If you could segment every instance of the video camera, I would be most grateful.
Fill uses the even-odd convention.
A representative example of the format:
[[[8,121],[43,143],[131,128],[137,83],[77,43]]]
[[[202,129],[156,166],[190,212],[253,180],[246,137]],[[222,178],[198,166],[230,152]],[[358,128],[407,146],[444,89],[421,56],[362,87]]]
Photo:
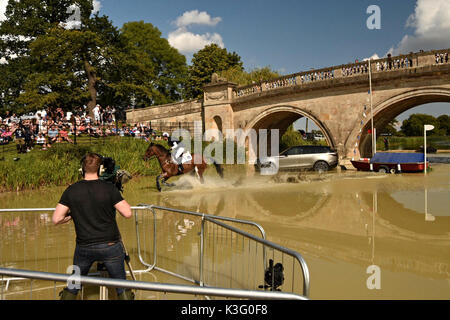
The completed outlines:
[[[120,192],[123,192],[123,185],[129,181],[132,177],[128,172],[124,170],[120,170],[120,166],[116,165],[116,163],[114,159],[110,157],[102,157],[102,165],[104,169],[103,173],[99,177],[99,179],[105,181],[113,183]]]
[[[102,160],[99,172],[98,171],[99,179],[114,184],[119,191],[123,193],[123,185],[127,183],[133,177],[128,172],[124,170],[120,170],[120,166],[116,165],[116,163],[114,159],[110,157],[103,157],[102,155],[96,154]],[[82,168],[85,157],[83,157],[80,163]],[[83,170],[84,169],[80,169],[80,170],[84,176]]]

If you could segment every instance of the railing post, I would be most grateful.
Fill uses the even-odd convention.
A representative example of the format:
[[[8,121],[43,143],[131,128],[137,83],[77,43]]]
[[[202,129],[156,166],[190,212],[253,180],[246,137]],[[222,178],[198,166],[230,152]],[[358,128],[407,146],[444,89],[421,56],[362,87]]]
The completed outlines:
[[[201,229],[200,234],[200,253],[199,272],[199,284],[200,286],[204,286],[203,275],[204,269],[203,271],[204,255],[204,233],[205,217],[206,216],[202,215]]]

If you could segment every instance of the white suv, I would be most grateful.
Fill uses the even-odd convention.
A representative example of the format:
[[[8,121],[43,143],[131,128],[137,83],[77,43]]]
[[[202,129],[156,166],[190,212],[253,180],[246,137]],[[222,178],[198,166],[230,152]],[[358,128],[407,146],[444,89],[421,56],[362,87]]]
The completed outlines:
[[[277,157],[268,157],[264,159],[258,159],[256,165],[256,169],[266,174],[273,174],[277,172],[281,169],[299,169],[308,170],[312,169],[318,172],[324,172],[336,167],[338,164],[338,155],[336,151],[327,146],[294,146],[296,147],[291,147],[285,150]]]

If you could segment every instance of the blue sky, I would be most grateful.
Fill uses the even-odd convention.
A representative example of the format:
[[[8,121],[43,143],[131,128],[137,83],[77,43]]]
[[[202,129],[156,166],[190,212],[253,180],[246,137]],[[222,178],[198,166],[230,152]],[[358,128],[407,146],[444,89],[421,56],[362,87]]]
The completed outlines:
[[[397,53],[433,49],[450,48],[450,0],[444,0],[263,0],[230,0],[226,1],[210,0],[94,0],[96,9],[110,18],[119,29],[125,22],[142,20],[151,23],[161,31],[164,38],[186,56],[189,63],[193,53],[212,42],[240,55],[246,70],[268,66],[284,75],[311,69],[343,64],[374,56],[384,57],[388,52]],[[400,116],[400,120],[415,112],[430,113],[434,115],[449,114],[449,104],[440,103],[412,109]],[[370,5],[378,5],[381,11],[381,30],[368,30],[366,22],[370,15],[365,12]],[[0,23],[4,18],[4,10],[8,0],[0,0]]]
[[[124,1],[118,0],[101,0],[101,12],[109,16],[116,26],[122,26],[124,22],[142,20],[151,23],[160,29],[165,39],[178,28],[174,22],[186,12],[196,10],[207,13],[211,18],[220,18],[220,22],[213,26],[196,24],[189,27],[189,31],[196,34],[215,33],[220,35],[227,50],[237,52],[242,58],[246,69],[269,66],[284,73],[292,73],[308,69],[345,63],[369,57],[375,53],[381,56],[387,53],[389,49],[398,44],[404,35],[409,31],[405,24],[408,18],[414,11],[416,1],[334,0],[309,1],[291,0],[240,0],[219,1],[187,0],[155,0],[151,1],[137,0]],[[366,21],[369,16],[365,11],[370,4],[377,4],[382,9],[382,30],[369,30],[366,26]]]
[[[450,0],[404,0],[400,1],[384,0],[315,0],[233,0],[223,1],[209,0],[150,0],[100,0],[100,13],[108,15],[115,25],[119,27],[129,21],[141,21],[150,22],[162,32],[162,36],[166,38],[190,60],[192,54],[202,48],[205,41],[215,42],[224,47],[230,52],[234,51],[240,55],[246,70],[268,66],[284,74],[352,62],[376,55],[383,58],[388,52],[397,53],[433,49],[450,48]],[[414,112],[430,113],[435,115],[448,114],[450,105],[439,103],[411,109],[397,119],[402,120]],[[381,29],[369,30],[366,23],[370,15],[366,11],[370,5],[378,5],[381,10]],[[190,47],[186,46],[188,40],[192,42]]]

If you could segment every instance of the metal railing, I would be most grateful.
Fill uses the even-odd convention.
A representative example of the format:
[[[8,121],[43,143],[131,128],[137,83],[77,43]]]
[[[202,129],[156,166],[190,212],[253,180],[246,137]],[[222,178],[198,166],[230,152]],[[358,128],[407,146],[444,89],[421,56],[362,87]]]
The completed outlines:
[[[300,254],[267,241],[264,229],[255,222],[245,220],[216,216],[184,210],[167,208],[154,205],[140,205],[134,208],[134,228],[128,225],[122,225],[125,221],[119,221],[124,243],[131,244],[131,237],[135,236],[136,245],[128,248],[133,262],[144,265],[144,269],[133,271],[137,274],[151,274],[150,270],[158,271],[201,286],[234,290],[279,290],[309,297],[309,272],[305,262]],[[32,264],[32,269],[50,271],[57,274],[66,273],[65,267],[71,264],[75,244],[73,228],[66,225],[55,228],[44,227],[51,232],[61,232],[55,237],[64,237],[68,240],[53,241],[45,232],[32,241],[27,238],[29,228],[33,230],[42,228],[40,221],[45,212],[52,212],[55,208],[41,209],[0,209],[0,227],[2,214],[8,214],[10,225],[18,216],[13,213],[22,213],[23,224],[13,238],[0,239],[0,256],[4,256],[5,251],[10,261],[0,258],[0,267],[7,267],[13,269],[29,269]],[[272,281],[265,279],[268,262],[267,257],[285,267],[284,284],[278,286]],[[1,282],[9,286],[11,282],[23,280],[17,273],[13,278],[0,278]],[[24,215],[30,213],[40,213],[40,217],[34,217],[34,223],[26,224]],[[57,242],[64,242],[59,247]],[[246,227],[250,232],[241,229]],[[45,257],[41,252],[45,249]]]
[[[290,285],[283,285],[283,291],[295,292],[296,283],[302,290],[302,296],[309,297],[310,285],[309,270],[306,263],[301,254],[261,238],[255,236],[249,233],[223,223],[212,217],[204,216],[202,223],[202,236],[201,238],[202,248],[205,247],[204,229],[207,222],[211,223],[216,226],[234,233],[242,237],[240,244],[237,236],[235,239],[235,247],[239,247],[242,245],[243,253],[238,257],[244,260],[245,256],[252,257],[251,250],[251,240],[255,245],[255,255],[257,258],[257,248],[256,244],[260,244],[264,263],[268,255],[267,251],[272,250],[271,259],[273,263],[281,261],[281,264],[286,271],[287,260],[286,256],[291,257],[292,267],[291,272],[285,273],[283,277],[290,277]],[[264,274],[264,279],[265,284],[257,286],[260,287],[268,286],[272,291],[277,289],[275,274],[276,272],[271,271],[271,276],[268,280],[264,271],[268,269],[266,268],[263,270],[254,270],[258,276]],[[302,278],[297,282],[295,268],[297,262],[301,270]],[[200,284],[204,285],[206,281],[204,278],[204,271],[200,275]],[[232,265],[230,275],[237,273],[239,266],[233,270]],[[242,271],[242,277],[248,277],[252,270],[248,270],[247,274]],[[204,267],[205,261],[201,258],[201,271]],[[247,248],[246,247],[245,240],[249,241]],[[205,252],[202,250],[202,258]],[[239,260],[242,265],[244,261]],[[286,279],[284,279],[283,284],[286,283]],[[210,246],[211,250],[215,246]],[[232,277],[230,282],[233,283]],[[233,247],[233,243],[229,244]],[[278,255],[275,254],[278,250]],[[259,265],[256,262],[255,266]]]
[[[362,61],[343,65],[334,66],[291,74],[265,81],[262,81],[248,85],[237,87],[233,89],[233,98],[235,99],[281,88],[306,85],[317,82],[326,82],[331,80],[368,75],[369,71],[369,61]],[[444,49],[434,51],[410,53],[410,54],[389,57],[373,60],[371,60],[371,66],[373,74],[378,73],[420,68],[420,67],[441,65],[449,63],[448,56],[450,49]],[[435,58],[436,54],[441,56],[438,62]]]
[[[245,220],[231,218],[211,215],[202,213],[178,209],[164,207],[153,205],[148,205],[143,204],[132,208],[134,211],[136,231],[138,256],[140,261],[143,265],[147,267],[146,272],[150,271],[154,269],[177,276],[183,279],[192,282],[197,283],[199,282],[180,275],[175,274],[172,272],[156,267],[157,255],[156,239],[157,229],[157,215],[156,210],[157,210],[163,213],[176,213],[195,217],[199,218],[208,217],[214,219],[245,225],[257,228],[263,239],[266,239],[266,234],[264,229],[258,224],[254,222]],[[154,235],[153,250],[154,248],[153,257],[153,264],[147,263],[142,256],[141,249],[141,239],[140,239],[138,214],[137,214],[139,210],[151,210],[153,217],[153,231]]]
[[[178,293],[194,295],[215,296],[222,297],[246,299],[266,299],[289,300],[306,300],[306,298],[295,294],[280,292],[275,292],[248,290],[241,290],[222,288],[203,287],[149,282],[135,281],[117,279],[113,279],[85,276],[78,276],[77,281],[82,285],[91,285],[103,287],[108,287],[125,288],[135,290],[139,290],[154,291],[166,293]],[[51,273],[26,270],[20,270],[4,268],[0,268],[0,276],[18,277],[25,279],[31,279],[67,283],[74,280],[72,275]],[[0,289],[0,300],[4,300],[4,291]]]
[[[264,278],[268,265],[269,249],[272,253],[271,260],[275,263],[281,263],[285,271],[285,283],[289,280],[290,285],[282,287],[283,291],[298,292],[307,297],[309,293],[309,273],[306,263],[300,254],[266,240],[265,230],[257,223],[245,220],[218,216],[184,210],[162,207],[154,205],[140,205],[135,212],[137,244],[137,249],[140,262],[147,267],[146,272],[154,269],[190,282],[204,286],[239,287],[244,289],[261,287],[275,289],[274,279],[268,283]],[[199,265],[185,269],[191,272],[190,276],[167,270],[162,266],[158,266],[157,241],[157,212],[164,214],[179,214],[202,219],[195,224],[201,228],[193,235],[197,234],[201,237],[190,239],[197,242],[199,252],[197,260]],[[142,246],[140,237],[138,211],[146,208],[151,212],[153,219],[153,250],[152,263],[145,262],[142,252]],[[224,223],[225,222],[250,227],[262,236],[260,237]],[[179,260],[176,256],[172,258],[181,264],[186,262]],[[296,275],[298,271],[302,274],[296,279]],[[218,248],[220,248],[220,257],[218,257]],[[238,268],[233,263],[243,267]],[[184,247],[179,250],[184,252]],[[207,250],[210,254],[206,254]]]

